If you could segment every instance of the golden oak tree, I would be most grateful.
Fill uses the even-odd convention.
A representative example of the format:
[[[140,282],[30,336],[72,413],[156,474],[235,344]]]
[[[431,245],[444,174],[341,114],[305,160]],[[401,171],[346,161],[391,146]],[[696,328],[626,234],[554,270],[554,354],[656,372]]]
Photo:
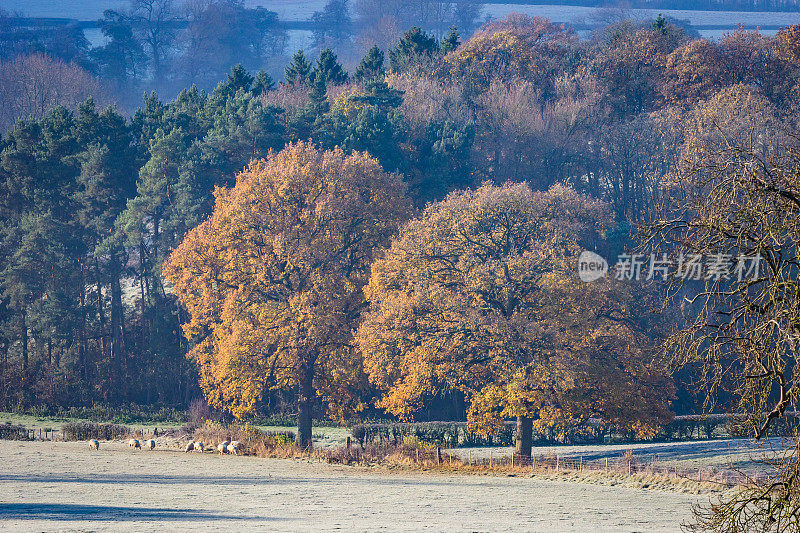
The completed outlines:
[[[240,417],[252,411],[267,388],[292,388],[298,391],[298,421],[297,444],[304,447],[311,445],[312,408],[318,393],[335,407],[353,399],[363,375],[351,345],[352,329],[363,305],[362,291],[376,247],[386,243],[410,209],[400,176],[384,172],[377,161],[365,153],[345,154],[342,150],[324,151],[302,141],[251,165],[239,175],[233,189],[217,189],[215,209],[211,217],[189,233],[165,266],[165,274],[192,317],[184,332],[196,343],[190,354],[200,369],[200,384],[211,403]]]
[[[664,71],[664,78],[661,88],[662,96],[666,102],[677,104],[709,97],[725,84],[728,76],[720,49],[716,44],[704,39],[697,39],[689,41],[675,49],[667,56]]]
[[[426,399],[443,388],[455,388],[465,393],[472,402],[467,416],[474,427],[489,432],[510,417],[517,417],[517,454],[530,457],[533,425],[580,421],[595,416],[640,433],[647,433],[668,418],[667,402],[672,384],[647,362],[647,338],[636,328],[630,285],[607,278],[586,284],[578,280],[576,264],[582,243],[595,241],[611,222],[608,207],[559,184],[544,192],[533,192],[526,183],[498,187],[486,183],[478,189],[452,194],[440,203],[429,205],[421,216],[404,226],[384,257],[375,262],[366,292],[372,306],[356,335],[370,379],[384,394],[378,404],[401,418],[410,420]]]
[[[453,75],[477,92],[485,91],[493,81],[512,82],[524,79],[535,84],[541,92],[549,96],[554,90],[554,81],[557,75],[568,62],[569,53],[577,45],[577,38],[573,32],[563,26],[552,23],[547,19],[519,14],[511,14],[505,19],[486,24],[472,37],[444,58]]]

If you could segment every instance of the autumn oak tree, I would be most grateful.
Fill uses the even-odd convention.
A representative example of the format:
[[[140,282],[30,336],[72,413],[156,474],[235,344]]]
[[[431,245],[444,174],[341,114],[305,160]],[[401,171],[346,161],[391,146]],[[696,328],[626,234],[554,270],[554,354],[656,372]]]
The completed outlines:
[[[576,263],[582,244],[597,239],[611,221],[607,206],[557,184],[546,192],[534,192],[524,183],[499,187],[487,184],[477,189],[451,194],[442,202],[428,206],[420,217],[404,226],[384,257],[376,260],[366,292],[372,306],[356,335],[370,379],[384,393],[378,405],[406,421],[435,393],[446,388],[461,390],[471,401],[467,417],[474,428],[485,433],[495,429],[510,417],[518,418],[516,454],[530,458],[533,423],[541,425],[575,423],[598,415],[621,428],[648,435],[669,417],[667,403],[672,384],[648,363],[647,338],[636,328],[629,286],[608,278],[589,284],[578,281]]]
[[[304,448],[311,444],[312,409],[318,393],[334,405],[346,403],[348,396],[357,394],[361,370],[351,345],[351,331],[363,306],[362,289],[367,280],[374,250],[387,241],[410,210],[401,177],[384,172],[377,161],[365,153],[346,155],[342,150],[324,151],[301,141],[250,165],[238,178],[233,189],[216,189],[216,204],[212,216],[191,232],[173,254],[163,271],[192,318],[184,330],[195,344],[189,355],[199,367],[201,385],[210,402],[240,417],[251,412],[268,388],[292,388],[298,391],[298,428],[296,443]]]

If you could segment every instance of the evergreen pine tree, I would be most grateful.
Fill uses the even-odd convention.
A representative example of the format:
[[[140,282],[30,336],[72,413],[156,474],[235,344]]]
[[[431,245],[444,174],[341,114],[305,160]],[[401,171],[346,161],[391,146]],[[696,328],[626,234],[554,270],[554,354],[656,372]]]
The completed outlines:
[[[330,83],[336,85],[346,83],[349,77],[338,61],[336,54],[330,49],[325,49],[320,54],[314,72],[326,83]]]
[[[274,82],[270,76],[264,71],[260,70],[257,74],[253,82],[251,91],[255,96],[259,96],[268,92],[272,90],[275,86]]]
[[[384,54],[377,46],[373,46],[362,59],[355,71],[354,78],[357,81],[363,81],[375,79],[382,79],[385,74],[384,63]]]
[[[309,77],[312,69],[302,50],[298,50],[292,58],[292,62],[285,68],[285,80],[287,84],[307,84],[309,81]]]
[[[459,37],[459,33],[455,27],[451,27],[449,33],[445,36],[444,36],[440,45],[440,53],[443,55],[455,50],[460,44]]]
[[[412,27],[404,34],[396,46],[389,51],[390,63],[391,70],[395,72],[401,72],[415,57],[422,56],[431,56],[439,50],[439,45],[435,37],[427,35],[420,27]]]

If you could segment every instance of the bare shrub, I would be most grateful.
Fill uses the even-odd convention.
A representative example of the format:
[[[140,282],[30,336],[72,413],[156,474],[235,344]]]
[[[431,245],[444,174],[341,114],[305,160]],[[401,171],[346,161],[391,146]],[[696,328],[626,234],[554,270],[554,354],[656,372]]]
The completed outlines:
[[[39,119],[50,109],[59,105],[72,109],[90,97],[94,97],[102,106],[107,103],[98,80],[75,64],[68,64],[40,53],[26,56],[19,56],[10,61],[0,62],[0,132],[7,131],[19,119]]]
[[[444,83],[435,77],[429,76],[415,69],[398,74],[389,74],[386,79],[388,84],[393,88],[404,91],[403,100],[400,109],[412,130],[421,131],[431,122],[443,122],[447,120],[457,123],[469,123],[473,118],[468,104],[465,99],[461,85],[454,83]]]
[[[286,116],[290,116],[309,103],[308,92],[308,88],[302,85],[282,84],[275,90],[270,91],[261,96],[262,105],[266,106],[270,105],[279,107],[285,111]]]
[[[0,425],[0,439],[7,440],[29,440],[29,433],[28,429],[20,425],[13,425],[10,423]]]
[[[188,412],[190,424],[199,425],[203,424],[207,420],[211,419],[211,409],[207,402],[202,397],[194,400],[190,403]]]
[[[299,448],[295,449],[294,445],[295,433],[291,431],[262,431],[249,424],[241,425],[226,425],[206,419],[205,424],[194,430],[193,439],[214,447],[223,442],[239,441],[239,454],[254,455],[265,457],[292,457],[301,452]]]
[[[130,427],[114,424],[103,424],[84,422],[63,424],[62,429],[63,437],[65,441],[78,441],[94,439],[99,440],[112,440],[127,437],[133,433]]]

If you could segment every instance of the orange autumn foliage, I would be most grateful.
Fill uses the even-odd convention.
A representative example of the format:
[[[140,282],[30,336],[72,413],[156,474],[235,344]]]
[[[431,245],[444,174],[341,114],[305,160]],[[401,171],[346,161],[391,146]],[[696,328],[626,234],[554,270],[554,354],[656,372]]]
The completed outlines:
[[[544,93],[552,89],[553,79],[568,60],[570,50],[576,46],[577,38],[572,31],[541,17],[531,17],[521,14],[511,14],[505,20],[488,23],[467,41],[445,57],[452,74],[480,92],[486,90],[493,80],[508,82],[526,80],[535,83]]]
[[[196,344],[189,354],[200,370],[200,383],[210,403],[239,417],[252,412],[268,388],[299,389],[301,409],[311,406],[317,393],[329,401],[334,415],[342,416],[356,408],[364,376],[357,356],[351,348],[351,331],[363,302],[362,291],[376,247],[386,242],[410,209],[400,176],[384,172],[378,162],[366,153],[345,154],[342,150],[324,151],[302,141],[251,165],[239,175],[234,188],[215,190],[216,206],[210,218],[191,231],[172,255],[163,272],[192,318],[185,326],[186,336]]]
[[[499,187],[487,184],[477,189],[449,195],[445,201],[428,206],[420,217],[405,225],[385,255],[375,262],[366,292],[372,307],[356,335],[370,379],[383,393],[379,405],[402,419],[411,420],[427,399],[445,389],[459,389],[470,399],[469,420],[477,431],[493,432],[508,417],[530,417],[540,425],[584,421],[593,415],[646,436],[669,419],[668,402],[673,386],[652,362],[649,339],[635,326],[637,311],[631,286],[608,278],[585,284],[577,279],[576,261],[583,242],[597,238],[611,222],[608,207],[559,184],[544,192],[534,192],[524,183]]]

